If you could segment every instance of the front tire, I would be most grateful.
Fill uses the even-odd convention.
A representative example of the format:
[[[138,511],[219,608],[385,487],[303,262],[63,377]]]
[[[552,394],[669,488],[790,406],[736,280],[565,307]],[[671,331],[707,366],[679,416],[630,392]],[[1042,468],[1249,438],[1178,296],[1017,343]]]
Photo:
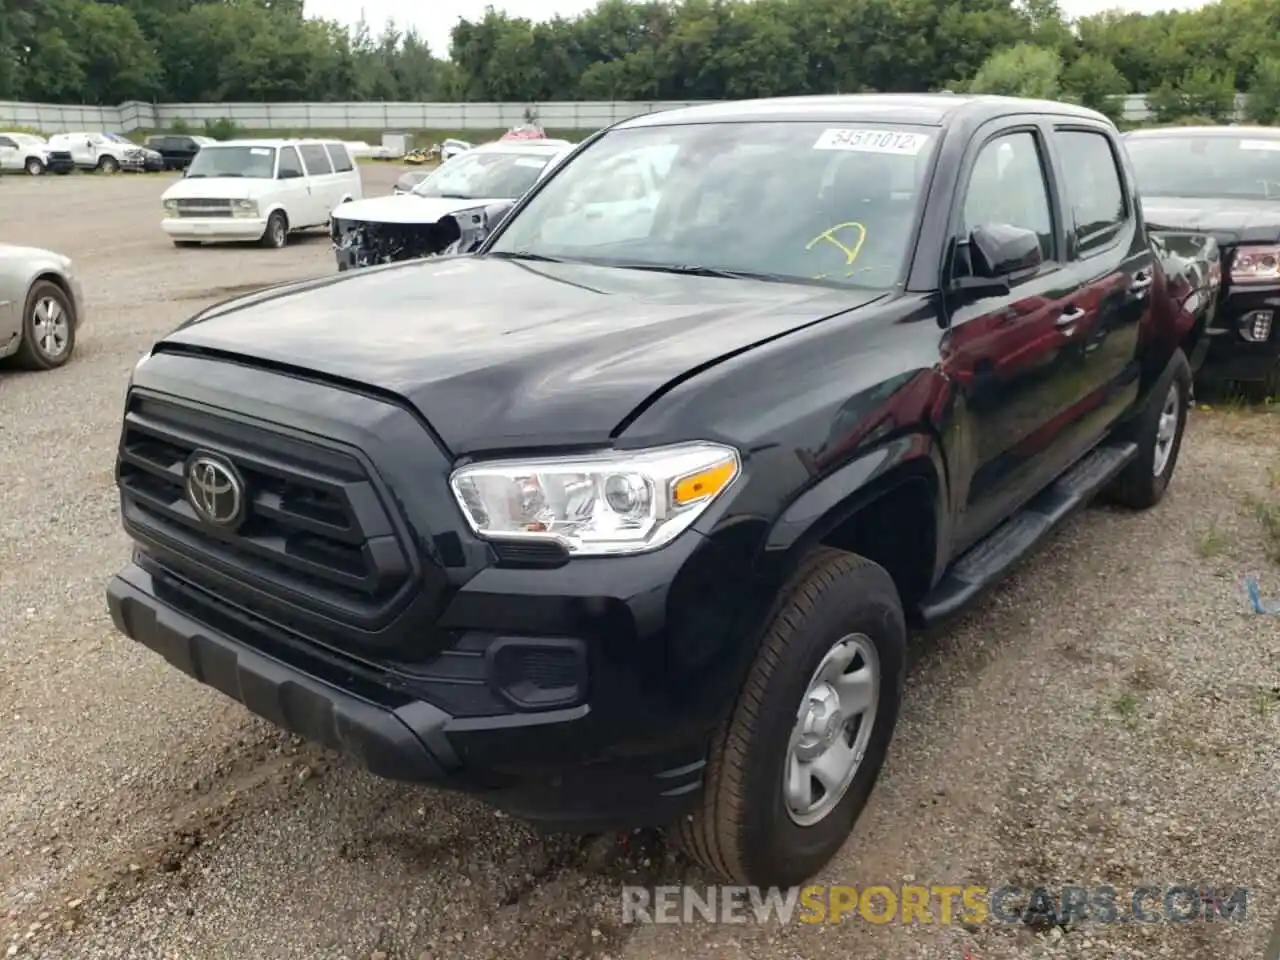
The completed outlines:
[[[13,360],[18,367],[30,370],[49,370],[62,366],[70,359],[75,347],[76,317],[70,299],[63,289],[50,281],[38,281],[31,289],[24,308],[21,345]]]
[[[97,165],[97,171],[108,175],[117,173],[120,169],[118,161],[114,157],[108,156],[104,156],[99,161]]]
[[[1127,430],[1128,438],[1138,444],[1138,455],[1120,474],[1106,492],[1106,500],[1132,509],[1142,510],[1152,508],[1163,498],[1175,469],[1186,425],[1193,378],[1188,359],[1179,349],[1152,390],[1146,407]]]
[[[29,176],[41,176],[45,171],[45,164],[39,157],[28,157],[23,168]]]
[[[275,211],[270,216],[260,242],[263,246],[273,249],[283,249],[288,243],[288,221],[283,211]]]
[[[906,626],[901,602],[893,581],[883,568],[859,556],[819,547],[782,591],[766,634],[733,711],[712,742],[706,784],[700,806],[679,825],[677,842],[691,857],[735,884],[788,887],[800,884],[821,870],[841,848],[867,801],[885,759],[898,714],[905,674]]]

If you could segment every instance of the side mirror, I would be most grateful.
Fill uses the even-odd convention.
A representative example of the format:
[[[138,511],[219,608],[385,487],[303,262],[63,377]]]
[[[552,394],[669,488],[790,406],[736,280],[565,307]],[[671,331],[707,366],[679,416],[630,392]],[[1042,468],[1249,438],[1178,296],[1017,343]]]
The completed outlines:
[[[515,205],[515,201],[502,201],[497,203],[487,205],[484,210],[485,233],[493,231],[508,217]]]
[[[956,244],[953,254],[953,271],[962,254],[968,268],[953,279],[950,286],[953,291],[973,296],[1003,295],[1010,292],[1010,277],[1038,268],[1044,260],[1039,237],[1034,231],[1005,224],[985,224],[975,228],[967,239]]]

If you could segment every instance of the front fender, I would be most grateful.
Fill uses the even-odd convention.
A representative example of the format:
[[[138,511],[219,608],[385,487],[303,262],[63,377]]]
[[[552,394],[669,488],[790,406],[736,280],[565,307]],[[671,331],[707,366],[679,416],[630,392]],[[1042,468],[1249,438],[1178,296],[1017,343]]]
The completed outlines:
[[[1151,241],[1159,260],[1165,280],[1163,309],[1167,312],[1162,325],[1172,336],[1172,347],[1182,347],[1193,362],[1193,367],[1198,366],[1208,342],[1205,332],[1212,327],[1216,319],[1222,280],[1221,250],[1213,236],[1193,232],[1158,230],[1151,233]]]

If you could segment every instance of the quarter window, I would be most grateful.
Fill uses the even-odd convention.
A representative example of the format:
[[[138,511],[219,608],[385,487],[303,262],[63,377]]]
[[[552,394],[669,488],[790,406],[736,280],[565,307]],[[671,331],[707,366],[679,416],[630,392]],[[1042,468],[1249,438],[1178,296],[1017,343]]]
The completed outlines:
[[[338,172],[347,172],[352,170],[353,166],[347,151],[345,147],[339,144],[331,143],[325,145],[329,157],[332,161],[334,170]]]
[[[300,151],[308,172],[313,176],[330,174],[334,171],[323,146],[311,144],[300,146]]]
[[[1099,132],[1068,130],[1055,132],[1055,140],[1062,163],[1066,197],[1069,208],[1076,255],[1084,255],[1109,245],[1115,238],[1128,218],[1128,208],[1116,157],[1109,138]]]
[[[978,226],[1001,224],[1033,231],[1039,236],[1042,254],[1046,261],[1053,259],[1054,245],[1051,208],[1040,148],[1036,136],[1028,130],[999,136],[985,144],[979,153],[970,177],[963,210],[964,229],[967,234]]]

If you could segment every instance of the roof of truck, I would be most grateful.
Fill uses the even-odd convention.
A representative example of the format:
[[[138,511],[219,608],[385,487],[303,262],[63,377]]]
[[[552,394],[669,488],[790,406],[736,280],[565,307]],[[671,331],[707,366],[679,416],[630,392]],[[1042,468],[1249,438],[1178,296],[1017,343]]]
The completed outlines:
[[[1110,122],[1103,114],[1082,106],[1054,101],[983,95],[934,93],[930,94],[857,94],[797,96],[701,104],[633,117],[618,124],[618,128],[627,128],[690,123],[794,121],[841,122],[885,122],[944,127],[961,120],[977,123],[1011,114],[1026,113],[1055,115]]]

